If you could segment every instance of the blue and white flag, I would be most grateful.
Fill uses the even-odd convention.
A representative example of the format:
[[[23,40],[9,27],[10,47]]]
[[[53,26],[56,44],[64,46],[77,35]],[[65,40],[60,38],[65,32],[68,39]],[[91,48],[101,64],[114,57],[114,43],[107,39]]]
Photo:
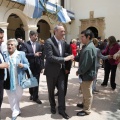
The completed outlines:
[[[59,11],[62,7],[58,5],[52,3],[48,1],[46,4],[46,8],[48,12],[52,13],[56,13],[54,12]]]
[[[66,9],[61,7],[61,6],[54,4],[48,1],[46,3],[46,0],[39,0],[41,1],[37,0],[10,0],[16,2],[23,4],[25,4],[25,6],[23,12],[25,15],[31,18],[40,18],[42,16],[42,12],[45,11],[44,6],[45,6],[48,12],[53,13],[51,14],[58,12],[56,11],[60,11],[57,13],[58,21],[59,21],[63,23],[67,23],[71,21],[71,20],[67,13]]]
[[[23,4],[25,4],[25,1],[27,0],[12,0],[10,1],[17,2]]]
[[[42,16],[42,11],[43,13],[44,9],[40,3],[39,4],[39,0],[26,0],[26,2],[23,12],[25,15],[31,18],[38,18]],[[43,0],[40,1],[43,3]]]
[[[58,19],[59,21],[63,23],[67,23],[71,21],[71,20],[67,13],[66,9],[61,7],[61,6],[54,4],[50,2],[47,2],[46,7],[48,12],[49,11],[51,13],[55,13],[56,11],[60,11],[57,13]]]
[[[60,10],[57,14],[58,16],[58,20],[63,23],[67,23],[71,21],[71,20],[67,13],[66,9],[63,8],[61,9]]]

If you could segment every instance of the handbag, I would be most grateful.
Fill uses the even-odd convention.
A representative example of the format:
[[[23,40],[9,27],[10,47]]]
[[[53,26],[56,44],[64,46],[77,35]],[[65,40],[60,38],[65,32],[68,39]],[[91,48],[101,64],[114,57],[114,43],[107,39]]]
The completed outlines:
[[[29,67],[28,66],[28,71],[30,78],[26,78],[26,76],[25,74],[21,82],[21,86],[23,89],[30,88],[38,86],[38,82],[35,76],[34,78],[33,75]]]

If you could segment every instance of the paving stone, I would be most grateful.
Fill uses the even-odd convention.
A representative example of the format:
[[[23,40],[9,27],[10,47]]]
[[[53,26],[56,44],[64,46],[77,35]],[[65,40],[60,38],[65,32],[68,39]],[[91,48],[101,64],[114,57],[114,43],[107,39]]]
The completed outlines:
[[[94,94],[94,97],[92,107],[91,114],[87,116],[81,117],[76,116],[76,113],[81,109],[77,107],[76,106],[77,103],[82,102],[82,96],[79,90],[79,83],[78,76],[76,76],[77,67],[75,67],[71,69],[71,72],[69,76],[68,91],[66,98],[66,114],[67,112],[70,117],[70,120],[120,120],[120,89],[118,86],[117,88],[114,92],[109,85],[109,83],[107,87],[102,87],[101,85],[103,78],[104,74],[104,70],[101,68],[99,71],[98,76],[97,89],[101,90],[100,91],[98,94]],[[48,93],[47,89],[46,78],[45,76],[41,74],[40,79],[40,83],[39,90],[40,88],[39,96],[41,100],[44,103],[41,105],[39,105],[29,100],[29,93],[28,89],[24,90],[23,96],[20,104],[21,108],[21,116],[18,117],[17,120],[60,120],[65,120],[58,114],[58,110],[57,113],[55,115],[51,115],[49,103],[48,98]],[[3,120],[10,120],[11,118],[11,114],[12,114],[6,93],[6,91],[4,95],[4,100],[2,106],[2,111],[1,116]],[[57,100],[57,96],[56,98],[56,102],[58,105]]]

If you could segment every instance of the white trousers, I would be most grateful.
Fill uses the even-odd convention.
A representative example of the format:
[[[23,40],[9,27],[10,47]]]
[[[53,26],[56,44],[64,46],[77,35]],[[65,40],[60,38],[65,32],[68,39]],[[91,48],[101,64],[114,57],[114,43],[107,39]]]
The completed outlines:
[[[8,98],[12,112],[12,117],[15,117],[21,113],[20,109],[19,104],[20,101],[22,96],[23,90],[20,86],[16,85],[16,90],[14,91],[6,90],[8,97]]]

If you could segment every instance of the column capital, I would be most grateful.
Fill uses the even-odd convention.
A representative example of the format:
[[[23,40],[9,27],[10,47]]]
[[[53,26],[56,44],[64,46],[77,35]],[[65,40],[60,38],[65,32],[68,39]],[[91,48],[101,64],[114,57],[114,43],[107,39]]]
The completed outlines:
[[[37,26],[33,25],[27,25],[29,26],[25,26],[22,28],[26,31],[37,30],[38,29]]]
[[[7,27],[9,23],[4,22],[0,22],[0,27],[2,28],[6,28]]]

